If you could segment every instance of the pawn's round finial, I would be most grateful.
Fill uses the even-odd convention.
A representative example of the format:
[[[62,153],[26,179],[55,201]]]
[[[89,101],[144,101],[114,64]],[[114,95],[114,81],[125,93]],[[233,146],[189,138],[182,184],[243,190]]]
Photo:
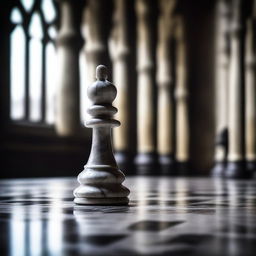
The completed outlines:
[[[98,65],[96,69],[96,78],[99,80],[106,80],[108,78],[107,71],[107,67],[103,65]]]
[[[93,104],[111,104],[114,100],[116,97],[117,92],[116,88],[112,83],[107,80],[107,70],[106,66],[102,65],[98,65],[96,69],[96,75],[97,81],[96,81],[88,87],[87,92],[89,98]]]

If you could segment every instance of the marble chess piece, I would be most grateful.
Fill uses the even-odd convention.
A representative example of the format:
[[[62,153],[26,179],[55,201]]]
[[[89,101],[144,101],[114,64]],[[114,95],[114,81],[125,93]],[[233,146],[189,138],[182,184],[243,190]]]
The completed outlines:
[[[100,64],[96,69],[96,75],[97,81],[92,84],[87,90],[88,96],[92,103],[87,112],[93,117],[90,121],[86,122],[86,126],[93,129],[92,147],[88,161],[83,170],[78,176],[78,181],[81,185],[74,190],[74,202],[77,204],[94,205],[123,205],[128,204],[129,201],[128,196],[130,192],[129,189],[122,185],[125,177],[121,170],[118,167],[113,154],[111,136],[111,129],[120,125],[119,121],[112,119],[112,116],[117,112],[116,108],[112,106],[112,103],[116,97],[117,93],[116,87],[112,83],[107,80],[107,68]]]

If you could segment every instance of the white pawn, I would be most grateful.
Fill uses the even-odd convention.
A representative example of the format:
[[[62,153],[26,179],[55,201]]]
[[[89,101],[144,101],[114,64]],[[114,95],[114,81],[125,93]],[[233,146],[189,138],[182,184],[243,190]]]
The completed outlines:
[[[111,128],[119,126],[120,122],[111,118],[117,112],[116,108],[112,106],[112,103],[116,97],[117,91],[115,86],[107,80],[107,68],[103,65],[99,65],[96,69],[96,75],[97,81],[88,87],[87,93],[93,105],[88,109],[88,113],[92,116],[92,119],[86,123],[87,127],[93,128],[93,134],[91,152],[87,163],[84,167],[84,169],[78,176],[79,187],[74,190],[74,202],[77,204],[94,205],[119,205],[128,204],[129,201],[128,196],[131,191],[121,184],[125,179],[124,175],[118,168],[113,154],[111,136]]]

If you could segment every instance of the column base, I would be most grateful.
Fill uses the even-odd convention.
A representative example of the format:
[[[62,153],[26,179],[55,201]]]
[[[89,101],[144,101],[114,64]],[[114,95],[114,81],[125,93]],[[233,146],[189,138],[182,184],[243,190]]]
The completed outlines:
[[[190,175],[190,166],[189,162],[185,161],[187,162],[177,162],[175,163],[175,167],[176,175],[181,176],[186,176]]]
[[[136,174],[135,168],[133,163],[133,159],[132,155],[128,152],[124,151],[118,151],[114,153],[115,158],[119,168],[127,175],[132,175]]]
[[[169,154],[167,155],[159,155],[158,158],[158,162],[160,166],[162,176],[163,175],[175,175],[175,162],[173,157],[174,156]]]
[[[168,165],[166,166],[170,165],[173,165],[174,163],[174,159],[172,155],[168,154],[169,155],[159,155],[158,157],[158,161],[160,165]]]
[[[136,174],[141,175],[159,175],[160,172],[158,168],[157,161],[157,155],[154,153],[140,153],[135,157],[136,173]]]
[[[211,176],[214,177],[224,177],[225,175],[226,167],[227,163],[224,161],[218,161],[220,162],[216,162],[214,166],[211,170]]]
[[[246,163],[246,167],[248,171],[255,173],[256,173],[256,161],[247,161]]]
[[[230,178],[238,179],[242,179],[251,178],[253,173],[246,168],[246,163],[243,161],[229,161],[227,164],[226,170],[225,177]]]
[[[117,163],[121,165],[126,165],[131,163],[131,158],[129,153],[124,151],[116,151],[114,154],[115,158]]]

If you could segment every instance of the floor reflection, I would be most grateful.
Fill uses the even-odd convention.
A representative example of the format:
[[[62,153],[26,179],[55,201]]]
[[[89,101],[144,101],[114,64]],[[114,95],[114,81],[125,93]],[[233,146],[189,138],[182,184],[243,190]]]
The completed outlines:
[[[11,220],[10,225],[10,233],[9,231],[10,237],[10,255],[13,256],[21,256],[26,255],[26,250],[27,252],[26,245],[27,247],[26,234],[27,224],[24,220],[24,207],[17,205],[13,207],[13,211],[11,215],[12,222]]]
[[[217,179],[197,178],[188,179],[184,178],[148,177],[127,178],[125,185],[131,189],[131,202],[129,206],[88,206],[74,205],[72,191],[76,185],[76,179],[42,179],[0,181],[0,255],[21,256],[48,255],[169,255],[221,255],[226,256],[253,255],[256,250],[256,181],[226,181]]]
[[[62,242],[63,230],[63,222],[61,213],[62,211],[61,207],[62,201],[57,199],[51,204],[51,206],[49,212],[48,220],[46,228],[48,229],[47,232],[48,233],[47,240],[47,245],[48,251],[52,253],[54,255],[61,255],[63,240]]]

